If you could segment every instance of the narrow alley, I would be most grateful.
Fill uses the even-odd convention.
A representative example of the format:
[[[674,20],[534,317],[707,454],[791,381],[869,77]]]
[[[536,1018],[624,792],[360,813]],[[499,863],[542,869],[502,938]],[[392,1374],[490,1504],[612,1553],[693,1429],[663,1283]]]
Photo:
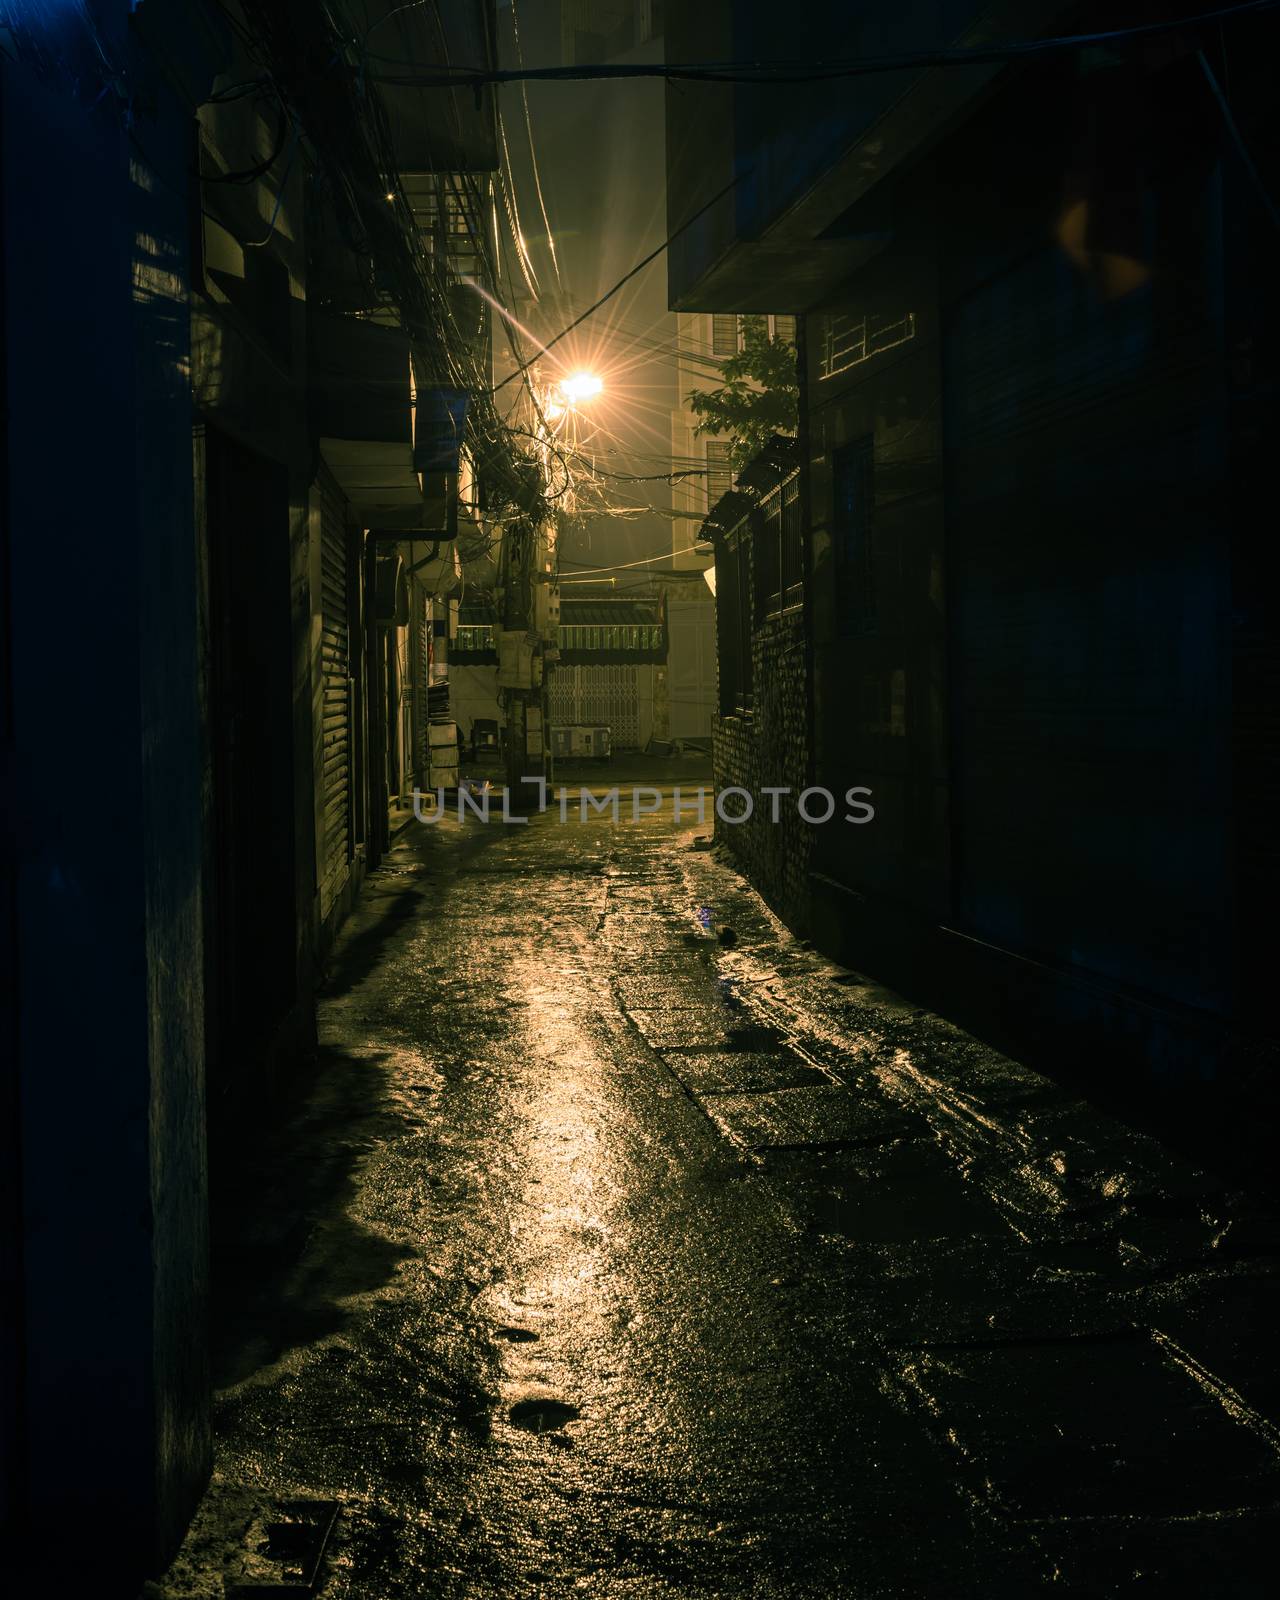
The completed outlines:
[[[1265,1353],[1278,1308],[1272,1221],[1165,1149],[790,937],[690,816],[673,821],[670,785],[661,812],[635,822],[543,812],[525,825],[450,819],[403,829],[337,944],[320,1010],[321,1056],[293,1111],[240,1174],[235,1256],[215,1255],[216,1474],[180,1554],[151,1600],[222,1596],[263,1577],[263,1519],[272,1504],[337,1502],[321,1593],[329,1600],[429,1596],[1013,1596],[1129,1593],[1263,1596],[1280,1476]]]
[[[0,1304],[0,1572],[16,1595],[113,1600],[1270,1600],[1280,1546],[1279,1015],[1271,931],[1280,899],[1280,542],[1266,532],[1280,419],[1280,0],[947,0],[0,0]]]

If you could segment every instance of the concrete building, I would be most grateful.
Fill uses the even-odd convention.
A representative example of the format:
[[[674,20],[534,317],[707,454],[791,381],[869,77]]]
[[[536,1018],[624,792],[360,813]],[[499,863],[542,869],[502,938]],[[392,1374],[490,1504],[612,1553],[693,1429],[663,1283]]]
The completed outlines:
[[[387,85],[373,97],[314,71],[307,50],[340,51],[368,33],[369,9],[107,3],[8,12],[0,79],[3,248],[5,696],[7,806],[3,979],[6,1056],[16,1064],[5,1103],[3,1491],[16,1573],[55,1557],[65,1586],[128,1595],[172,1553],[210,1468],[207,1323],[218,1280],[220,1196],[236,1183],[240,1151],[255,1122],[269,1121],[314,1047],[314,994],[332,941],[416,781],[425,784],[443,689],[440,647],[465,554],[540,525],[541,483],[490,408],[489,310],[472,285],[491,286],[495,116],[487,90],[460,107]],[[493,6],[479,0],[450,9],[445,40],[461,59],[492,59]],[[372,18],[409,60],[439,47],[424,18],[387,3]],[[73,433],[77,494],[71,497],[65,444]]]
[[[561,601],[556,659],[548,670],[547,693],[549,724],[553,730],[580,727],[607,728],[614,751],[642,750],[653,740],[670,738],[668,606],[655,585],[645,585],[648,592],[620,595],[606,584],[593,594],[575,590]],[[495,723],[505,732],[498,686],[499,659],[495,643],[495,606],[482,600],[464,604],[452,653],[452,680],[456,687],[455,703],[465,750],[477,749],[476,724]]]
[[[791,671],[798,640],[772,638],[777,623],[751,609],[754,705],[725,692],[735,668],[722,659],[717,749],[727,778],[762,741],[761,697],[772,695],[803,721],[809,771],[837,794],[853,783],[875,791],[874,826],[773,832],[751,869],[798,929],[989,1032],[1103,1074],[1123,1063],[1132,1090],[1196,1108],[1261,1093],[1274,1030],[1251,997],[1258,953],[1249,930],[1273,892],[1275,853],[1261,822],[1276,782],[1258,699],[1276,650],[1257,598],[1270,587],[1246,506],[1260,488],[1257,443],[1274,423],[1274,311],[1262,285],[1277,243],[1250,151],[1267,143],[1268,103],[1251,65],[1273,47],[1273,21],[1254,17],[1231,46],[1232,113],[1222,112],[1222,61],[1168,24],[1109,55],[1065,51],[931,65],[793,85],[713,84],[693,103],[678,84],[668,91],[668,146],[699,149],[700,161],[669,164],[670,302],[682,316],[721,317],[767,306],[798,315],[803,380],[798,499],[803,531],[805,695],[797,713]],[[795,16],[788,54],[815,62],[957,49],[990,39],[973,8],[921,14],[815,5]],[[669,60],[752,60],[774,46],[776,7],[712,2],[668,17]],[[993,37],[1028,42],[1066,28],[1061,6],[1005,7]],[[725,573],[717,573],[724,650]]]

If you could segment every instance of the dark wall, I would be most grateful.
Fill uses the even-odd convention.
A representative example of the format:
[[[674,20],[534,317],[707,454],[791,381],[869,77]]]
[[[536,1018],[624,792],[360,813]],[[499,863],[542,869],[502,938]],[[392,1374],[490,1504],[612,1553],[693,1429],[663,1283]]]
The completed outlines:
[[[918,74],[888,70],[853,78],[727,85],[674,80],[667,85],[668,225],[675,237],[669,253],[669,300],[696,309],[697,298],[684,299],[736,240],[758,240],[899,97]],[[883,3],[853,7],[835,0],[790,7],[783,21],[773,0],[712,0],[668,7],[667,60],[671,63],[768,60],[820,64],[947,46],[975,17],[973,0],[934,0],[928,5]],[[695,221],[690,220],[730,182],[733,190]],[[799,298],[786,306],[773,300],[768,309],[798,311],[806,302]],[[804,279],[804,262],[796,262],[791,272],[797,287]]]
[[[1255,929],[1274,896],[1275,695],[1274,546],[1259,521],[1275,418],[1276,313],[1261,286],[1278,251],[1274,230],[1193,53],[1177,44],[1119,63],[1066,57],[1013,76],[921,166],[867,201],[886,244],[829,311],[881,321],[913,313],[912,333],[828,379],[819,370],[828,312],[807,318],[813,511],[814,735],[818,778],[865,781],[876,790],[875,825],[817,839],[815,930],[843,952],[944,1005],[1007,1044],[1141,1092],[1157,1083],[1164,1105],[1205,1110],[1204,1088],[1268,1099],[1275,1056]],[[1237,74],[1238,120],[1256,152],[1276,119],[1255,71]],[[860,448],[867,454],[861,533],[837,468]]]
[[[222,1147],[248,1103],[261,1104],[266,1088],[261,1057],[297,1005],[296,936],[300,894],[294,851],[294,708],[290,619],[289,473],[209,423],[199,430],[197,479],[208,564],[209,623],[207,688],[211,752],[210,858],[207,884],[209,949],[208,1025],[210,1090],[216,1149]]]
[[[98,43],[137,89],[137,114],[128,130],[117,98],[7,60],[0,69],[3,164],[7,576],[12,778],[18,943],[5,983],[15,1006],[21,1233],[16,1524],[7,1569],[56,1560],[62,1586],[127,1593],[173,1549],[207,1472],[201,901],[200,723],[197,698],[188,331],[189,112],[128,39],[125,7],[100,8]]]
[[[305,161],[284,159],[255,185],[221,181],[226,170],[248,170],[276,137],[275,109],[248,97],[202,106],[200,116],[200,260],[193,275],[191,384],[203,437],[197,486],[205,571],[205,668],[211,740],[208,755],[210,987],[209,1062],[215,1233],[222,1174],[234,1179],[246,1106],[269,1103],[314,1043],[312,1004],[321,936],[316,851],[310,504],[320,460],[308,420],[307,248],[323,202],[307,183]],[[241,59],[227,69],[251,77],[250,63]]]
[[[946,485],[955,861],[954,904],[957,924],[992,942],[1217,1012],[1229,1007],[1232,957],[1228,895],[1229,547],[1223,395],[1221,177],[1214,158],[1211,111],[1193,62],[1169,69],[1177,84],[1132,73],[1105,93],[1138,102],[1132,173],[1112,154],[1093,211],[1118,233],[1112,248],[1135,253],[1144,279],[1118,294],[1071,260],[1053,235],[1080,156],[1073,135],[1081,100],[1099,94],[1073,65],[1030,75],[978,119],[940,165],[940,192],[949,197],[943,254]],[[1131,205],[1130,238],[1103,208]],[[1162,147],[1142,167],[1137,139]]]
[[[731,194],[720,204],[703,209],[735,177],[734,116],[734,89],[732,85],[672,81],[665,86],[666,220],[671,242],[667,252],[667,298],[672,305],[733,242],[735,211]],[[729,0],[705,0],[698,5],[669,5],[666,15],[665,55],[669,63],[727,60],[732,50],[732,6]]]
[[[713,767],[716,792],[739,786],[753,796],[754,810],[749,820],[731,823],[716,815],[715,836],[727,845],[768,902],[795,929],[802,931],[808,926],[809,874],[814,835],[829,830],[802,823],[796,811],[796,797],[807,787],[809,744],[805,713],[805,647],[801,615],[795,613],[768,620],[752,637],[758,687],[754,714],[716,717],[713,722]],[[772,800],[761,793],[767,785],[791,791],[778,799],[779,821],[771,821]],[[741,796],[728,796],[723,805],[727,816],[739,816],[745,806]]]
[[[732,553],[727,559],[724,539],[717,542],[717,624],[721,714],[712,719],[713,784],[718,795],[728,788],[743,788],[751,798],[750,816],[738,821],[748,809],[742,795],[727,796],[714,822],[715,837],[728,846],[761,893],[790,925],[801,930],[807,926],[814,835],[842,826],[837,821],[821,827],[804,823],[797,813],[797,798],[811,782],[811,730],[807,707],[808,655],[802,604],[761,616],[755,610],[758,519],[754,513],[731,535]],[[790,791],[776,798],[762,794],[766,786]]]
[[[947,910],[949,865],[942,497],[940,463],[939,334],[933,229],[934,175],[924,170],[880,206],[893,240],[826,312],[806,318],[812,504],[815,769],[832,788],[868,785],[876,792],[877,820],[857,830],[825,830],[817,847],[816,870],[889,898],[923,916],[941,918]],[[865,328],[862,358],[826,377],[822,363],[829,318],[843,318],[845,329]]]

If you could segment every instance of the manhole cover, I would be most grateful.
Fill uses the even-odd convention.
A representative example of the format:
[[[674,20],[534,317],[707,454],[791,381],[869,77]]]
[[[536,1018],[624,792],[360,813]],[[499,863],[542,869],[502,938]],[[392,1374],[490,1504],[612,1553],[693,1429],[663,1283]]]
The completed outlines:
[[[524,1430],[540,1434],[554,1431],[579,1417],[580,1413],[577,1407],[558,1400],[541,1398],[524,1400],[513,1406],[509,1413],[510,1422]]]

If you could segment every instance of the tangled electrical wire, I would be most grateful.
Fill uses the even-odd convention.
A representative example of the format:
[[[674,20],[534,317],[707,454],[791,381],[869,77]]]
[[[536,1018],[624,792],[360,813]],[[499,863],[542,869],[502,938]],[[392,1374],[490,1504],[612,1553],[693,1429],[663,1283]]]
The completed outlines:
[[[299,0],[244,0],[243,13],[252,49],[274,93],[301,130],[349,251],[376,270],[380,288],[395,308],[409,340],[418,387],[451,387],[468,392],[467,441],[485,487],[487,510],[498,513],[512,509],[539,521],[551,513],[538,459],[518,447],[498,412],[472,340],[459,328],[451,294],[459,286],[446,264],[421,250],[414,214],[402,187],[389,117],[376,86],[357,70],[362,42],[352,34],[345,9],[331,0],[312,5]]]

